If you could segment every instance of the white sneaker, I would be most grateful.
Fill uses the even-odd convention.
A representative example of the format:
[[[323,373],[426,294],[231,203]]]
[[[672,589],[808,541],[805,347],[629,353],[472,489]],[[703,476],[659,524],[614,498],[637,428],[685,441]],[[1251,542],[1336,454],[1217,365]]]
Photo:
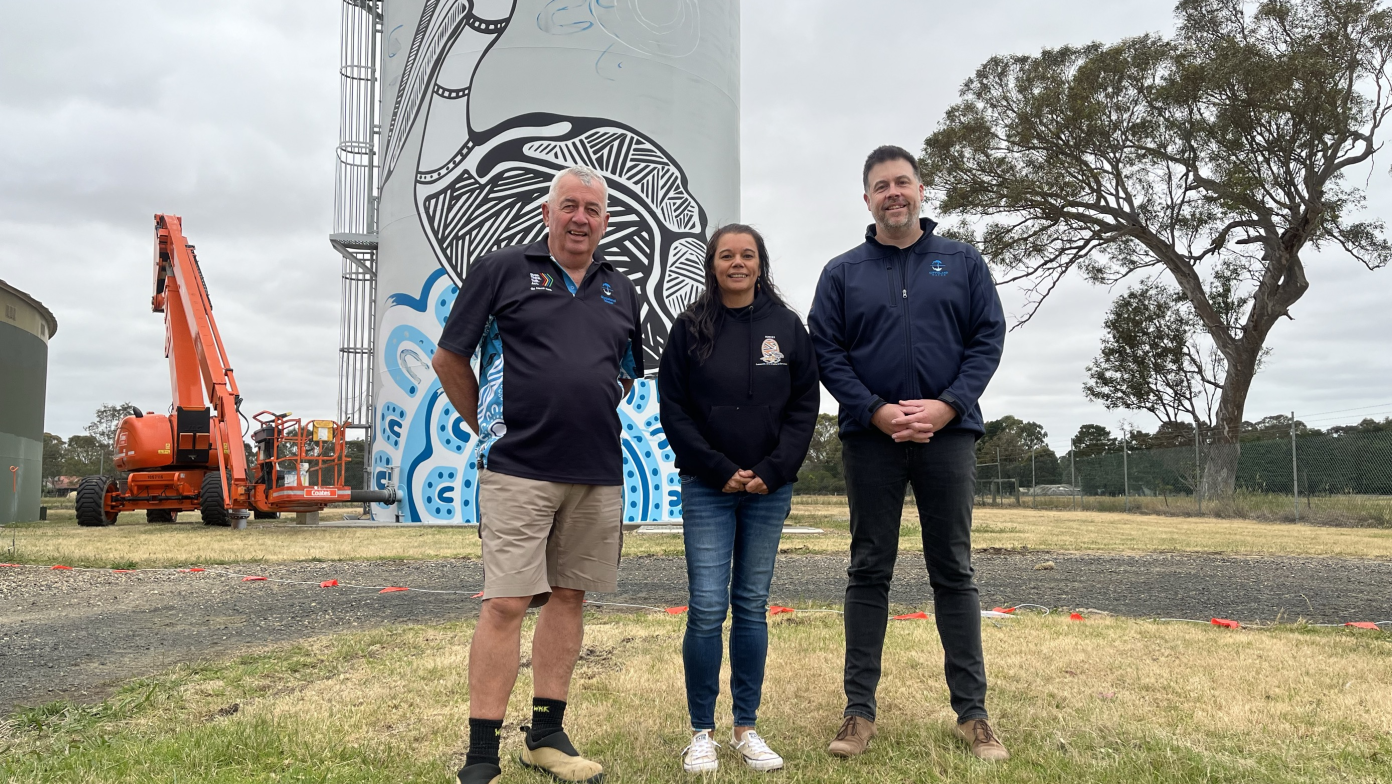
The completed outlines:
[[[711,738],[709,730],[702,730],[695,733],[691,742],[682,752],[683,770],[689,773],[699,773],[714,772],[718,770],[718,760],[717,749],[719,745]]]
[[[755,771],[770,771],[782,769],[784,762],[783,758],[769,748],[765,741],[753,729],[744,733],[743,740],[737,742],[732,739],[732,747],[739,752],[748,766]]]

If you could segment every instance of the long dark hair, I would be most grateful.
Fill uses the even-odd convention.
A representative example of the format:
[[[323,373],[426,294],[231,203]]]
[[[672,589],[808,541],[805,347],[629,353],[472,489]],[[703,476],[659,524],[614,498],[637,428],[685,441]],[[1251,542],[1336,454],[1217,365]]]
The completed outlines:
[[[761,294],[780,306],[788,307],[771,279],[769,256],[764,238],[755,228],[744,224],[727,224],[715,230],[708,240],[704,259],[705,289],[687,308],[681,316],[688,320],[693,339],[691,354],[702,364],[709,358],[713,350],[724,307],[714,269],[716,254],[721,238],[731,234],[746,234],[754,239],[759,260],[759,273],[756,279],[756,296]]]

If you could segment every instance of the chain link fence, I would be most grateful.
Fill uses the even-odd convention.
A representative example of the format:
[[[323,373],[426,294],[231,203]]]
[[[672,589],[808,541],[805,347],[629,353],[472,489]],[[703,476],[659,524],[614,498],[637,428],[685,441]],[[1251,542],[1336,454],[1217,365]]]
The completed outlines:
[[[1369,432],[1301,433],[1291,429],[1242,432],[1237,443],[1223,443],[1202,430],[1187,443],[1154,444],[1123,439],[1099,450],[1076,447],[1057,459],[1048,448],[980,455],[977,467],[977,504],[1065,509],[1236,517],[1322,524],[1392,527],[1392,429]]]

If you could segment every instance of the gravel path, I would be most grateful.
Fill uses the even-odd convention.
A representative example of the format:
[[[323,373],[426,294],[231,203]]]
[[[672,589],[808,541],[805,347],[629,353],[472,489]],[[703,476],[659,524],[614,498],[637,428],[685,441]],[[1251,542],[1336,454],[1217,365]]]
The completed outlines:
[[[466,591],[462,594],[396,593],[263,582],[246,583],[214,573],[55,571],[36,568],[0,569],[0,716],[20,704],[34,704],[61,698],[91,700],[101,698],[112,683],[189,660],[224,655],[261,644],[397,623],[432,623],[470,617],[480,604],[469,596],[481,586],[482,570],[479,562],[458,560],[287,564],[226,569],[284,579]],[[974,556],[984,607],[1027,602],[1070,609],[1093,608],[1122,615],[1206,619],[1217,615],[1251,623],[1302,618],[1316,622],[1392,620],[1392,563],[1352,559],[1271,557],[1255,558],[1190,555],[1115,555],[978,551]],[[775,574],[771,601],[781,604],[840,602],[845,587],[845,557],[784,555]],[[619,593],[600,600],[667,607],[686,603],[684,562],[680,557],[637,557],[622,562]],[[920,558],[906,554],[900,563],[891,599],[898,605],[931,610],[931,590]],[[1047,560],[1053,569],[1034,568]]]

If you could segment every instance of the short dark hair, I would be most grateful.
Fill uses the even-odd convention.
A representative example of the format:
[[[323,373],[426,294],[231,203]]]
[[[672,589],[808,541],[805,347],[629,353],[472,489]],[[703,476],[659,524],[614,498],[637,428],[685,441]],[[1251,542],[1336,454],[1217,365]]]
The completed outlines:
[[[902,160],[907,162],[912,166],[915,179],[921,184],[922,180],[919,170],[919,164],[916,158],[904,148],[894,145],[882,145],[871,152],[865,162],[863,172],[863,187],[868,188],[868,178],[871,171],[876,165],[893,160]]]

